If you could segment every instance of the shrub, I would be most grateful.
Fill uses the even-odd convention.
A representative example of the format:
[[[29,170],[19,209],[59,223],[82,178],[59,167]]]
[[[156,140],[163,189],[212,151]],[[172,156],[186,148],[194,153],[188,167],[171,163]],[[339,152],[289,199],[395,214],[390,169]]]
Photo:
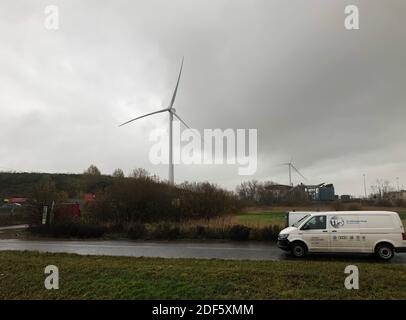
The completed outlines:
[[[229,236],[231,240],[242,241],[246,241],[249,239],[250,231],[251,230],[249,227],[241,225],[235,225],[231,227],[229,231]]]
[[[123,179],[116,179],[112,185],[96,193],[95,199],[88,207],[90,214],[95,217],[98,221],[128,224],[132,221],[136,221],[142,223],[153,222],[165,220],[178,220],[180,217],[180,210],[173,205],[173,199],[177,199],[176,188],[165,183],[159,182],[151,178],[125,178]]]
[[[209,219],[227,213],[237,211],[241,209],[241,204],[236,195],[231,192],[222,189],[215,185],[206,182],[202,183],[184,183],[179,186],[179,200],[180,204],[179,208],[182,214],[182,218],[185,217],[195,219],[202,218]]]
[[[332,208],[336,211],[342,211],[344,208],[344,204],[341,202],[335,202],[332,204]]]
[[[250,234],[250,238],[251,240],[264,241],[276,241],[279,234],[282,228],[281,226],[277,225],[269,225],[264,227],[256,228],[251,229]]]
[[[391,201],[387,199],[381,199],[377,201],[376,204],[377,206],[384,207],[391,207],[393,205]]]
[[[104,227],[97,225],[84,224],[79,222],[61,222],[51,225],[45,225],[33,226],[29,229],[32,233],[44,236],[47,236],[59,238],[100,238],[105,234],[106,230]]]
[[[196,226],[195,231],[196,229],[196,234],[199,238],[200,237],[204,236],[205,232],[205,228],[206,229],[204,226]]]
[[[352,204],[348,204],[347,209],[350,211],[357,211],[362,210],[362,208],[360,204],[358,203],[350,203]]]
[[[24,211],[17,211],[12,214],[12,215],[8,212],[4,214],[0,209],[0,227],[2,226],[6,226],[24,224],[29,224],[36,223],[38,222],[37,215],[30,212]]]
[[[87,205],[86,209],[97,221],[106,222],[122,223],[127,224],[132,221],[136,221],[140,223],[156,223],[162,221],[179,221],[187,219],[211,218],[219,216],[226,213],[238,211],[241,205],[235,194],[210,183],[184,183],[178,186],[174,186],[143,174],[136,173],[130,178],[115,178],[112,184],[104,188],[98,190],[93,201]]]
[[[129,238],[133,240],[145,238],[145,237],[147,234],[147,229],[144,224],[140,224],[136,223],[138,224],[133,224],[128,228],[128,232],[127,233]]]
[[[222,228],[206,227],[204,233],[204,234],[202,237],[206,239],[230,239],[230,228]]]
[[[278,235],[280,231],[278,227],[279,226],[267,226],[263,228],[262,228],[260,232],[260,240],[268,241],[272,241],[277,240]]]
[[[180,227],[180,233],[179,237],[183,239],[198,239],[207,238],[207,234],[206,233],[207,227],[199,225],[195,226],[184,225]]]
[[[172,226],[169,224],[158,224],[153,232],[153,236],[155,239],[164,240],[173,240],[179,238],[180,232],[180,228],[177,226]]]
[[[57,205],[66,201],[68,196],[69,195],[65,192],[57,189],[56,184],[50,177],[46,176],[33,186],[32,189],[29,194],[30,194],[29,207],[33,214],[36,215],[36,223],[41,221],[43,209],[44,206],[47,206],[49,211],[53,204],[57,206]]]
[[[111,223],[106,225],[106,232],[111,233],[124,233],[128,232],[128,229],[125,224],[121,223]]]
[[[398,207],[405,207],[406,203],[404,200],[400,199],[399,199],[395,201],[395,205]]]

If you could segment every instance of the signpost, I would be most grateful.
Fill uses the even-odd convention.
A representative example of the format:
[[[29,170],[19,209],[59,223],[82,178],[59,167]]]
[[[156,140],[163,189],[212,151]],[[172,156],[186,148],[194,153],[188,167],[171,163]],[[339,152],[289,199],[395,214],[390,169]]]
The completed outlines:
[[[47,218],[48,206],[43,206],[42,222],[43,225],[45,225],[47,221]]]

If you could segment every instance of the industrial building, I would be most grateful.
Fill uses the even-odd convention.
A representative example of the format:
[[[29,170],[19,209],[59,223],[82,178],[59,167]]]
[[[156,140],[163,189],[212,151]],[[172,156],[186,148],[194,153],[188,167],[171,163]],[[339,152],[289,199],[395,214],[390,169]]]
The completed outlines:
[[[266,186],[265,188],[272,196],[276,200],[285,200],[291,198],[302,199],[308,201],[316,201],[314,202],[323,201],[332,201],[336,200],[335,192],[333,184],[328,184],[322,183],[317,185],[310,185],[300,184],[296,186],[283,185],[279,184],[275,184]]]
[[[307,196],[309,201],[334,201],[335,199],[335,192],[333,184],[329,184],[321,183],[322,184],[314,185],[309,185],[301,184],[296,187],[297,188],[301,188]]]
[[[399,191],[395,191],[389,192],[384,195],[384,198],[389,199],[387,200],[397,201],[399,200],[406,201],[406,190],[401,190]]]

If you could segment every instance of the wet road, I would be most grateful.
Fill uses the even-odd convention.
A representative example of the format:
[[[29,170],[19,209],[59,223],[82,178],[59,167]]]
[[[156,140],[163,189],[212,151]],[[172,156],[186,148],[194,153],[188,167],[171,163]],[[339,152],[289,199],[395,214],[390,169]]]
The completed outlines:
[[[83,255],[97,255],[120,256],[145,257],[178,258],[228,259],[235,260],[270,260],[275,261],[292,259],[289,255],[277,248],[275,244],[250,242],[245,243],[233,242],[220,243],[208,242],[146,242],[124,241],[33,241],[9,239],[11,240],[0,240],[0,251],[11,250],[23,251],[23,250],[46,252],[73,253]],[[326,260],[343,261],[352,261],[379,262],[369,255],[340,255],[324,254],[322,255],[311,255],[305,259],[320,261]],[[391,263],[397,263],[406,264],[406,254],[397,254]]]

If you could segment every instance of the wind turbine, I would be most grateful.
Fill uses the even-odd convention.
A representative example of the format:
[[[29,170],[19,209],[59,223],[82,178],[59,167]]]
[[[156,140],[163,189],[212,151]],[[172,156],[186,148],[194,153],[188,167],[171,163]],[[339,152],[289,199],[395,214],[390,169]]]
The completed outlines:
[[[163,109],[153,112],[137,117],[126,122],[121,124],[120,127],[130,123],[136,120],[156,114],[160,113],[169,112],[169,182],[172,186],[174,183],[174,174],[173,151],[173,121],[175,116],[180,122],[182,122],[187,128],[191,129],[181,118],[176,112],[175,108],[173,108],[175,101],[177,93],[182,72],[184,59],[183,57],[182,60],[180,70],[175,89],[174,90],[172,98],[170,102],[169,106]]]
[[[303,178],[306,180],[307,180],[292,163],[293,159],[291,158],[290,162],[281,164],[283,165],[287,165],[288,166],[289,174],[289,185],[292,186],[293,186],[292,179],[292,168]]]

